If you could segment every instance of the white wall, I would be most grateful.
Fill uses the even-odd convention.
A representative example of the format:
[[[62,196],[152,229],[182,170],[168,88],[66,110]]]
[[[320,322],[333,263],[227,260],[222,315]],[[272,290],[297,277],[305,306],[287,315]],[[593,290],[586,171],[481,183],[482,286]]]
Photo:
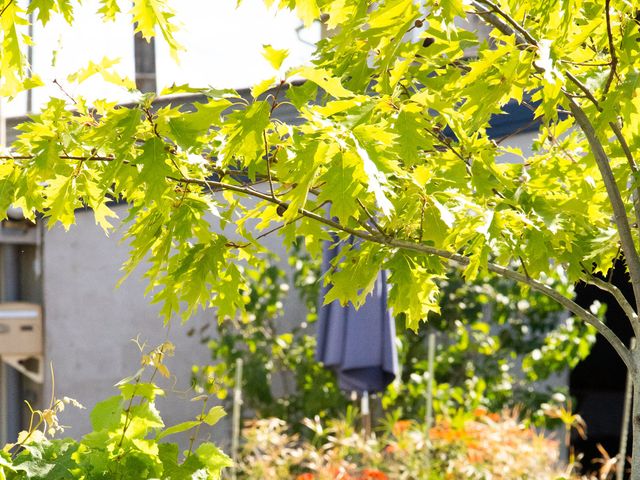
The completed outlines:
[[[74,428],[65,432],[77,438],[90,430],[88,412],[95,403],[116,393],[113,385],[119,380],[134,373],[139,365],[139,351],[130,340],[138,336],[151,345],[159,344],[165,339],[166,331],[158,314],[158,307],[150,305],[150,299],[144,297],[145,282],[140,271],[132,276],[118,290],[114,287],[121,275],[120,266],[127,257],[127,246],[119,243],[120,235],[105,236],[95,224],[91,212],[78,212],[76,225],[66,232],[60,227],[55,227],[44,234],[43,257],[43,273],[45,328],[45,357],[54,365],[56,395],[73,397],[86,406],[89,410],[66,409],[61,422]],[[201,344],[197,336],[189,337],[186,333],[191,326],[197,328],[215,321],[212,312],[199,313],[182,326],[178,320],[171,326],[169,338],[176,346],[176,355],[166,363],[179,380],[174,389],[179,392],[189,388],[191,365],[210,362],[211,355],[206,345]],[[191,393],[181,396],[173,392],[167,399],[157,402],[167,425],[191,419],[199,413],[199,404],[189,401]],[[293,291],[285,304],[287,314],[283,321],[292,322],[304,318],[305,309]],[[228,441],[228,422],[202,434],[210,434],[223,443]],[[267,244],[274,253],[283,253],[281,243],[277,238],[264,237]],[[49,399],[50,379],[46,378],[44,400]],[[122,218],[125,207],[119,206],[114,208]]]

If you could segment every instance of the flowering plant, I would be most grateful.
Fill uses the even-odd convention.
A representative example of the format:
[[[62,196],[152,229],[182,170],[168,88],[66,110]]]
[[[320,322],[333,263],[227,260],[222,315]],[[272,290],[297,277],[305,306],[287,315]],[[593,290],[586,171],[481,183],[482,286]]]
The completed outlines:
[[[245,479],[269,478],[304,480],[407,480],[414,479],[437,480],[536,480],[577,479],[571,466],[562,469],[559,462],[560,445],[558,441],[528,427],[513,409],[493,414],[482,407],[470,412],[447,418],[439,418],[427,433],[423,425],[408,420],[388,419],[383,429],[366,438],[354,426],[352,410],[346,420],[334,420],[324,423],[317,419],[303,421],[313,434],[312,441],[297,435],[288,435],[286,422],[276,419],[257,420],[248,424],[244,432],[246,440],[239,466]]]

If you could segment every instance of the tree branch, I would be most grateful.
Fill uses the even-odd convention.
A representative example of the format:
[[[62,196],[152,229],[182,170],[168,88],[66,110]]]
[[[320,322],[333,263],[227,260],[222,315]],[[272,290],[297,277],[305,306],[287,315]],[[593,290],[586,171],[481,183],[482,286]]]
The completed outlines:
[[[636,300],[636,310],[640,311],[640,259],[634,243],[625,207],[610,166],[608,157],[590,121],[583,110],[567,92],[563,90],[576,121],[583,131],[591,147],[602,177],[606,187],[608,196],[613,209],[615,222],[621,241],[622,248],[628,266]],[[529,46],[538,47],[538,42],[525,28],[490,0],[476,0],[475,4],[489,7],[501,17],[508,25],[494,15],[482,15],[489,23],[507,35],[519,35],[526,40]],[[618,126],[610,122],[611,127],[616,137],[623,147],[632,172],[637,171],[637,167],[630,150]],[[585,94],[598,110],[603,111],[598,101],[587,87],[570,72],[565,72],[566,76]],[[640,220],[640,194],[638,186],[634,191],[634,209],[636,213],[636,218]],[[508,26],[512,27],[510,33]],[[640,230],[640,221],[638,226]]]
[[[536,46],[538,45],[534,37],[521,25],[514,19],[500,8],[497,4],[489,0],[478,0],[478,2],[489,7],[491,11],[495,12],[501,16],[512,28],[514,30],[521,34],[524,39],[530,44]]]
[[[600,171],[612,208],[623,252],[629,271],[636,301],[636,310],[640,310],[640,261],[631,232],[631,228],[628,220],[625,206],[615,180],[608,158],[593,126],[584,112],[573,99],[569,98],[568,101],[570,109],[576,121],[583,131],[591,147],[597,165]]]
[[[578,317],[594,327],[614,348],[629,370],[635,375],[636,370],[629,350],[610,328],[594,315],[571,300],[550,287],[521,273],[493,263],[489,262],[488,270],[504,277],[526,285],[554,300]],[[470,260],[462,255],[433,247],[409,241],[371,233],[365,230],[356,230],[303,208],[299,208],[298,213],[332,228],[349,234],[361,239],[390,247],[408,250],[423,254],[437,256],[448,260],[460,267],[467,266]],[[288,203],[264,193],[238,185],[233,185],[215,181],[210,181],[186,178],[181,179],[169,177],[169,179],[180,182],[212,187],[221,190],[228,190],[262,199],[285,208],[289,207]]]
[[[610,0],[605,0],[605,10],[607,33],[610,54],[611,60],[611,65],[609,74],[603,90],[603,96],[606,96],[611,86],[614,76],[617,76],[616,70],[618,61],[615,48],[611,24],[610,11]]]
[[[0,17],[2,17],[2,16],[9,7],[15,1],[13,0],[8,0],[8,2],[4,5],[0,11]]]
[[[620,289],[614,285],[596,276],[589,272],[587,272],[587,276],[583,279],[586,283],[594,286],[612,295],[630,320],[634,332],[635,338],[640,338],[640,320],[637,314]]]
[[[58,158],[65,160],[93,161],[114,161],[116,157],[108,156],[95,156],[97,155],[89,156],[63,155],[59,155]],[[33,159],[36,155],[0,155],[0,160],[29,160]]]

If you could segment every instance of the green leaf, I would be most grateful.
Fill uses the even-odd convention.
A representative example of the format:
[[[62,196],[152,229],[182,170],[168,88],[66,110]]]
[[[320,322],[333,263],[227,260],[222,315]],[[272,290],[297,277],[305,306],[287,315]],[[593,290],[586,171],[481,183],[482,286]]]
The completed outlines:
[[[123,406],[122,408],[123,399],[121,395],[111,397],[96,404],[96,405],[90,414],[90,418],[92,427],[95,431],[107,430],[111,430],[120,425],[123,412]]]
[[[126,438],[132,438],[144,439],[150,430],[160,429],[164,427],[164,423],[159,412],[153,403],[149,402],[144,402],[138,405],[134,405],[130,407],[129,421],[129,425],[125,433]]]
[[[185,150],[189,151],[199,145],[204,136],[209,132],[212,127],[220,123],[220,116],[231,104],[227,99],[217,99],[204,103],[195,103],[196,112],[183,112],[177,117],[169,119],[168,123],[172,135],[178,145]]]
[[[263,50],[262,55],[270,64],[275,70],[279,70],[283,62],[287,57],[290,51],[286,49],[276,49],[269,45],[263,45]]]
[[[303,21],[305,27],[309,27],[315,20],[319,18],[320,14],[320,10],[316,1],[317,0],[295,0],[296,10],[297,14]]]
[[[116,14],[120,13],[120,8],[118,4],[118,0],[100,0],[101,8],[97,11],[107,20],[115,20]]]
[[[160,432],[156,437],[158,441],[169,435],[180,433],[191,429],[196,427],[202,423],[199,421],[187,421],[175,425],[165,429]]]
[[[170,47],[170,52],[177,59],[177,52],[182,48],[175,39],[174,34],[176,27],[171,23],[174,13],[165,0],[134,0],[131,12],[136,26],[135,31],[140,32],[144,39],[148,41],[155,36],[155,28],[158,27],[164,39]]]
[[[175,174],[169,166],[169,153],[165,144],[158,137],[153,137],[144,143],[142,153],[136,158],[134,164],[143,166],[138,176],[136,183],[145,186],[148,200],[158,199],[162,193],[167,187],[167,181],[166,177]]]
[[[391,286],[389,293],[389,304],[396,314],[404,313],[406,317],[406,327],[415,331],[421,321],[426,321],[429,313],[440,313],[440,306],[438,300],[439,290],[434,280],[438,277],[430,272],[424,258],[401,251],[394,255],[392,259],[385,266],[390,269],[391,273],[388,280]]]
[[[68,81],[73,82],[81,83],[94,76],[94,75],[98,75],[108,83],[131,90],[135,89],[135,82],[129,78],[121,76],[112,68],[120,63],[120,58],[114,58],[104,57],[100,62],[96,63],[90,60],[87,66],[76,71],[67,77]]]
[[[351,97],[355,94],[342,86],[340,79],[335,77],[326,69],[310,67],[305,67],[295,70],[290,73],[296,74],[316,84],[332,96],[336,98],[342,98]]]
[[[223,150],[225,161],[231,163],[234,158],[242,161],[244,165],[254,168],[256,160],[264,154],[264,146],[263,133],[269,124],[270,120],[270,105],[264,101],[256,101],[247,108],[229,114],[226,119],[226,123],[223,127],[223,131],[228,135]]]
[[[335,216],[344,224],[348,223],[350,218],[357,212],[359,207],[357,202],[357,198],[364,189],[354,178],[356,170],[353,157],[343,153],[335,156],[328,166],[327,171],[321,176],[319,180],[324,182],[324,185],[317,200],[321,203],[326,202],[331,202],[330,212],[331,216]]]
[[[31,13],[37,12],[36,18],[44,25],[49,21],[52,10],[53,12],[56,4],[56,0],[35,0],[30,2],[27,11]]]
[[[76,194],[75,187],[75,179],[72,177],[67,177],[59,175],[50,181],[45,191],[47,198],[45,204],[48,208],[47,213],[51,220],[48,228],[52,228],[55,222],[60,222],[67,231],[71,225],[75,223],[75,209],[81,206]]]
[[[211,426],[215,425],[218,421],[226,415],[223,407],[219,406],[213,406],[202,419],[207,425]]]
[[[125,400],[129,400],[134,397],[140,397],[152,402],[154,401],[157,395],[163,396],[165,391],[152,383],[126,383],[119,386],[122,395]]]
[[[275,81],[275,77],[271,77],[257,84],[252,87],[251,92],[252,98],[256,99],[274,85]]]
[[[215,479],[219,478],[222,470],[227,467],[231,467],[233,465],[233,461],[218,448],[213,444],[208,442],[202,444],[196,449],[195,454],[198,458],[205,466],[208,472]]]

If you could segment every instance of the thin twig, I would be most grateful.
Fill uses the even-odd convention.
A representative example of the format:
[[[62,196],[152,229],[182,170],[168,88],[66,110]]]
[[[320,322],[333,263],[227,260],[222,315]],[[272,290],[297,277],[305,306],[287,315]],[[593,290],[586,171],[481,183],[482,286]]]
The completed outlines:
[[[569,60],[563,59],[558,59],[559,62],[578,66],[595,67],[603,67],[610,66],[612,62],[577,62]]]
[[[509,15],[505,12],[496,4],[489,0],[479,0],[477,1],[491,8],[491,11],[495,12],[501,16],[513,29],[520,33],[529,44],[536,46],[538,46],[538,44],[534,37],[520,24],[516,21]]]
[[[63,86],[59,83],[57,79],[54,79],[53,82],[61,91],[65,96],[69,98],[74,105],[77,105],[77,100],[67,92]]]
[[[372,224],[376,229],[379,233],[386,236],[387,234],[378,223],[373,216],[368,210],[361,200],[357,197],[357,202],[361,208],[365,213],[368,217]]]
[[[618,59],[616,53],[613,37],[610,14],[610,0],[605,0],[605,10],[607,33],[609,48],[611,60],[610,65],[610,71],[605,84],[603,91],[603,98],[607,94],[611,86],[614,76],[617,76],[616,67],[617,69]]]
[[[420,199],[422,200],[419,230],[419,235],[418,242],[422,244],[424,233],[424,220],[425,214],[426,200],[425,196]]]
[[[87,156],[69,155],[59,155],[58,158],[66,160],[87,161],[113,161],[117,159],[112,156],[105,156],[91,155]],[[34,155],[0,155],[0,160],[30,160],[36,157]]]
[[[640,339],[640,320],[637,314],[620,289],[616,286],[598,277],[586,269],[586,268],[583,264],[583,269],[588,276],[582,279],[588,284],[592,285],[612,295],[629,319],[636,337]]]
[[[273,95],[273,97],[271,105],[270,114],[276,109],[279,104],[277,99],[278,99],[279,94],[283,86],[286,82],[285,80],[281,80],[276,89]]]
[[[203,404],[200,417],[198,418],[199,422],[193,434],[190,438],[189,443],[189,448],[187,453],[185,456],[188,458],[192,453],[193,446],[199,434],[201,426],[204,422],[206,408],[208,397],[203,398]]]
[[[267,166],[267,172],[268,180],[270,191],[272,198],[276,198],[274,191],[273,181],[272,177],[270,160],[269,151],[268,141],[267,139],[266,130],[263,130],[263,137],[265,149],[265,158]]]
[[[2,17],[2,16],[9,7],[15,1],[13,0],[9,0],[3,7],[1,11],[0,9],[0,17]]]

